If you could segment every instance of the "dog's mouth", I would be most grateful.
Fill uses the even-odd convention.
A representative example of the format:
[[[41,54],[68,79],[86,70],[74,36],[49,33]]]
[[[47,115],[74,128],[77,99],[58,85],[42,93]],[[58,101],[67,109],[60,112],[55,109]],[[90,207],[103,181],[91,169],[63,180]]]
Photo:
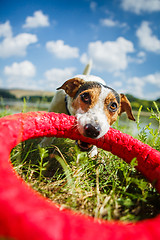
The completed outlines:
[[[91,150],[93,145],[89,143],[84,142],[80,140],[77,140],[76,142],[77,146],[82,150],[80,151],[84,151],[87,152]]]

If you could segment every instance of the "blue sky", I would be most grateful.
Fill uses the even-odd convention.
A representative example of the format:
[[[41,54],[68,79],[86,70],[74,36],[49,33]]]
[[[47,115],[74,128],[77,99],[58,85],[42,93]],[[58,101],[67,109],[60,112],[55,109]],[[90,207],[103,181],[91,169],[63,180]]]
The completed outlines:
[[[78,74],[82,73],[86,63],[91,59],[93,63],[91,74],[99,76],[105,80],[106,84],[119,92],[129,93],[140,98],[151,99],[155,100],[160,97],[160,0],[100,0],[102,1],[82,0],[78,1],[66,0],[0,0],[0,88],[7,88],[39,89],[53,91],[66,80]]]

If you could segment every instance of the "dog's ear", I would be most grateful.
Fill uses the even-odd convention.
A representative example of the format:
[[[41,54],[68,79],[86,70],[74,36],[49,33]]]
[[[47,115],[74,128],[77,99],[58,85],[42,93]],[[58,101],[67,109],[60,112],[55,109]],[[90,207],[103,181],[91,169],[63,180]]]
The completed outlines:
[[[74,77],[76,78],[73,78],[65,82],[61,87],[57,88],[57,90],[61,89],[65,90],[65,91],[70,97],[74,97],[81,85],[84,84],[85,81],[77,77],[78,78]]]
[[[135,119],[132,112],[132,108],[130,103],[126,96],[124,94],[120,94],[120,106],[119,115],[121,115],[121,113],[126,112],[127,115],[129,119],[135,121]]]

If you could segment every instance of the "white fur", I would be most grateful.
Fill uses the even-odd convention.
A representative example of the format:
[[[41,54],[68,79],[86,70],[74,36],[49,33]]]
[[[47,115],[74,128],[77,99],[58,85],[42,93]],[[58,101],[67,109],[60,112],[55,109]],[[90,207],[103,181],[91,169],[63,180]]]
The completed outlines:
[[[75,116],[77,117],[78,127],[79,132],[83,135],[84,135],[84,126],[87,124],[92,124],[92,126],[96,126],[98,124],[101,128],[100,133],[97,138],[99,138],[106,134],[110,127],[109,122],[106,115],[105,116],[104,107],[104,102],[107,95],[109,94],[110,90],[106,88],[102,87],[98,102],[97,102],[95,106],[87,111],[88,112],[83,112],[83,111],[80,107],[78,110]]]
[[[104,85],[106,85],[105,81],[101,78],[97,76],[91,75],[77,75],[73,77],[75,77],[81,78],[81,79],[87,82],[90,81],[92,81],[100,83]]]
[[[50,112],[62,113],[66,113],[67,115],[67,112],[65,104],[64,105],[66,93],[65,92],[63,89],[59,89],[61,90],[57,90],[53,98],[48,110]]]
[[[98,152],[97,148],[94,144],[91,150],[90,149],[89,155],[91,158],[97,155],[98,153]]]

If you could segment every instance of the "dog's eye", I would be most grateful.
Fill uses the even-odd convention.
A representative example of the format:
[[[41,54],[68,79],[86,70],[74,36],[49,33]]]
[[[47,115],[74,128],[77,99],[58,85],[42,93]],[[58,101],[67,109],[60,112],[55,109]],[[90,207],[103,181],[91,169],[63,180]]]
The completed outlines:
[[[81,99],[84,103],[89,104],[91,103],[91,99],[90,94],[86,92],[87,93],[84,93],[80,95],[81,97]]]
[[[112,102],[109,106],[109,110],[113,112],[115,112],[117,110],[117,106],[118,107],[116,102]]]

